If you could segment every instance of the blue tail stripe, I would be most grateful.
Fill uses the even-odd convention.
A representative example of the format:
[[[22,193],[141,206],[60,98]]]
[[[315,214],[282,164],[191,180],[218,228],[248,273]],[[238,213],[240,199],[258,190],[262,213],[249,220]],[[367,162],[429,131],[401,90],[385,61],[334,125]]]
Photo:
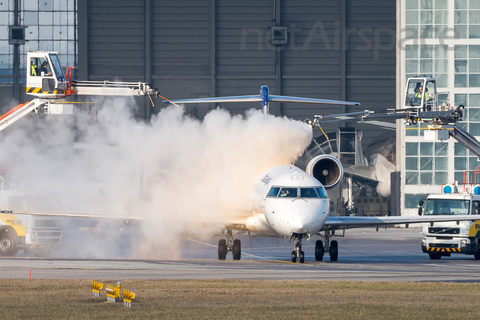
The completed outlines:
[[[264,114],[268,114],[269,110],[268,111],[269,95],[269,90],[268,86],[264,86],[266,85],[262,86],[261,85],[260,96],[262,99],[261,105],[261,109]]]

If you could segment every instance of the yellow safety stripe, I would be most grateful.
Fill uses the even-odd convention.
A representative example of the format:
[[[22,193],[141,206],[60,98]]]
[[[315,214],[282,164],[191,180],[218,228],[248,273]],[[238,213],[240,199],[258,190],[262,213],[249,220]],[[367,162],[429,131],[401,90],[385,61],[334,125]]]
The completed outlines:
[[[453,252],[460,253],[460,248],[433,248],[427,247],[427,252]]]
[[[59,92],[58,90],[50,91],[44,91],[43,92],[42,87],[27,87],[26,89],[26,93],[32,93],[37,94],[35,93],[48,94],[63,94],[63,92]]]

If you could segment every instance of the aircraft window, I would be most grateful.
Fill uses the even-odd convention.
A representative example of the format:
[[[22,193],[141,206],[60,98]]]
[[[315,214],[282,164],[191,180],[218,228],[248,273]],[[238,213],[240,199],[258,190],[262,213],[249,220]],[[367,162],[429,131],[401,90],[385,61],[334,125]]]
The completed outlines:
[[[318,193],[321,198],[326,198],[327,196],[327,194],[324,188],[316,188],[316,189]]]
[[[280,187],[272,187],[268,193],[267,196],[270,197],[277,197],[280,190]]]
[[[301,197],[304,198],[318,198],[318,195],[315,189],[316,188],[302,188],[300,189],[301,193]]]
[[[294,198],[298,197],[297,196],[297,188],[282,188],[282,190],[280,192],[279,197]]]

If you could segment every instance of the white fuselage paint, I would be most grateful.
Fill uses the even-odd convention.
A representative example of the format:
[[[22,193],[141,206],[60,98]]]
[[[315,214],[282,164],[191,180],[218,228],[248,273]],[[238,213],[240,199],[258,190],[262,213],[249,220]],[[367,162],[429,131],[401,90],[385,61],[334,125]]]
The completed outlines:
[[[312,235],[318,232],[323,227],[328,215],[329,205],[328,197],[318,198],[303,198],[269,197],[267,195],[271,187],[282,187],[299,188],[306,187],[323,188],[322,184],[316,179],[300,169],[294,166],[286,165],[274,166],[263,174],[255,184],[252,192],[253,210],[253,216],[248,218],[246,226],[250,231],[265,232],[275,232],[285,237],[289,237],[293,234],[307,234]]]

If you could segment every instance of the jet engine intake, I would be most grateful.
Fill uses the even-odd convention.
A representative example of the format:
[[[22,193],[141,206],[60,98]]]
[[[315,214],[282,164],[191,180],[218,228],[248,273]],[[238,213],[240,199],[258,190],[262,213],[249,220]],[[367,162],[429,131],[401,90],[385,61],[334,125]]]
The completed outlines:
[[[323,184],[326,189],[330,189],[336,186],[341,180],[343,176],[343,167],[340,161],[335,157],[331,155],[320,155],[311,159],[307,165],[306,172],[314,177]]]

